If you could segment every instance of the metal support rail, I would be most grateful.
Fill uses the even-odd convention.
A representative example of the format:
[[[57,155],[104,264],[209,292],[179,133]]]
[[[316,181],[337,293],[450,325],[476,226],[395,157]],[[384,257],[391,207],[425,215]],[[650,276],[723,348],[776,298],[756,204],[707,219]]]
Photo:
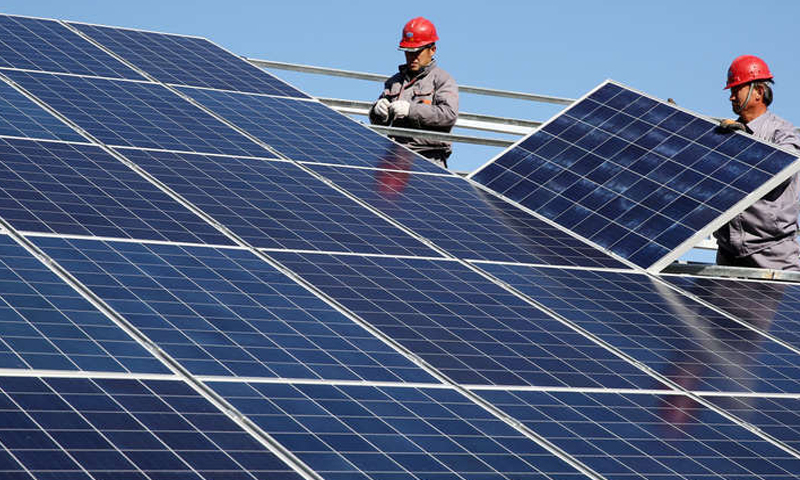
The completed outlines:
[[[374,125],[368,125],[371,129],[379,133],[396,136],[420,138],[441,141],[466,143],[502,147],[507,147],[516,142],[510,140],[489,138],[440,132],[403,128]]]
[[[527,135],[544,122],[521,119],[464,112],[459,112],[456,127],[466,128],[515,135]],[[344,99],[316,97],[320,102],[342,113],[368,116],[372,103],[367,101]]]
[[[244,59],[259,67],[270,68],[308,73],[327,75],[382,82],[386,81],[390,77],[385,75],[329,68],[250,58]],[[511,98],[546,103],[568,105],[574,102],[574,99],[562,97],[510,91],[471,86],[459,85],[459,92],[499,97]]]

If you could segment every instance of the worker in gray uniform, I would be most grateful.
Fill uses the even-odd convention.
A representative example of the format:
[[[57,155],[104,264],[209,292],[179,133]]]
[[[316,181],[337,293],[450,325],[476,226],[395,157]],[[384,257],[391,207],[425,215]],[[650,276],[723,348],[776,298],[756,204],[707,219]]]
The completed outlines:
[[[383,91],[370,110],[369,115],[371,124],[446,132],[450,132],[456,121],[458,113],[458,88],[452,76],[437,66],[434,57],[436,50],[436,42],[439,38],[433,23],[421,16],[408,21],[403,30],[399,49],[405,52],[406,63],[399,66],[399,71],[385,82]],[[448,159],[452,152],[451,144],[447,142],[415,138],[392,136],[393,139],[446,168]]]
[[[800,247],[796,240],[798,226],[800,179],[796,173],[771,191],[714,233],[718,243],[717,260],[718,265],[764,268],[800,272]],[[726,88],[731,90],[730,99],[733,111],[739,116],[737,120],[723,120],[720,125],[723,129],[743,131],[759,139],[796,152],[800,155],[800,139],[793,125],[768,110],[773,98],[772,87],[773,77],[766,63],[756,56],[745,55],[736,58],[729,67]]]

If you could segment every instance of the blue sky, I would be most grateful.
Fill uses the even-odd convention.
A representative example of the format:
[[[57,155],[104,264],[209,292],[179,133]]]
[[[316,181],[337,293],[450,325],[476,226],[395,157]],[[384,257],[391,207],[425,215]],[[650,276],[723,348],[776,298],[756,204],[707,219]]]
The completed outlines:
[[[608,77],[661,98],[672,97],[682,106],[711,116],[731,116],[729,104],[722,88],[729,63],[735,56],[746,53],[763,56],[776,76],[774,112],[800,125],[800,64],[795,44],[800,1],[672,1],[666,2],[626,1],[467,1],[417,2],[323,1],[172,1],[4,0],[2,12],[204,36],[243,56],[378,73],[393,73],[403,56],[395,49],[403,23],[419,14],[433,20],[439,32],[439,63],[463,84],[578,98]],[[314,95],[372,100],[380,90],[378,83],[275,71],[276,74]],[[464,94],[461,99],[463,111],[545,120],[563,107]],[[499,152],[498,148],[458,145],[450,163],[452,168],[471,171]]]

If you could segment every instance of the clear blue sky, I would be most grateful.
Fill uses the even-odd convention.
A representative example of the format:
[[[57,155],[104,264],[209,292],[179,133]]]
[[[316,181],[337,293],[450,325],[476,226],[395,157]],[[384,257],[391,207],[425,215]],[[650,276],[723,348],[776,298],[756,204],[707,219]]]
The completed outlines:
[[[673,97],[682,106],[711,116],[731,116],[726,94],[722,89],[728,64],[737,55],[747,53],[764,57],[776,77],[774,112],[800,125],[800,66],[796,44],[800,2],[792,1],[585,1],[473,1],[413,2],[338,1],[137,0],[133,1],[46,0],[4,0],[2,12],[204,36],[243,56],[388,74],[403,60],[396,48],[402,26],[411,17],[423,15],[435,22],[440,36],[438,62],[463,84],[570,97],[578,97],[608,77],[661,98]],[[371,100],[378,94],[379,84],[278,71],[274,72],[313,95]],[[462,111],[546,120],[562,107],[462,94]],[[450,167],[461,170],[472,170],[499,152],[497,148],[457,145]]]

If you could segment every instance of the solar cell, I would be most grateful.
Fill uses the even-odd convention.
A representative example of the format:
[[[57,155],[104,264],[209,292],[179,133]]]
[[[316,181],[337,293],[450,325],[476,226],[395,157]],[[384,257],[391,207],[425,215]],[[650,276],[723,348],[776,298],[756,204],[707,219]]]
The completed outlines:
[[[312,468],[329,480],[359,479],[486,479],[543,479],[575,480],[586,478],[564,462],[456,392],[445,389],[357,386],[221,383],[211,383],[212,387],[243,413]]]
[[[670,263],[745,207],[747,202],[740,204],[750,192],[766,193],[800,167],[795,156],[742,134],[719,131],[713,122],[608,81],[475,173],[473,179],[570,229],[642,267],[657,271]]]
[[[159,81],[170,84],[179,84],[285,96],[310,98],[295,88],[203,38],[108,27],[76,23],[69,23],[75,28],[86,34],[113,52]]]
[[[23,369],[152,373],[169,373],[168,369],[108,318],[6,235],[0,235],[0,368]]]
[[[24,231],[193,242],[232,245],[231,241],[210,225],[171,198],[116,159],[97,146],[0,138],[0,210],[3,216],[14,228]]]
[[[0,410],[3,420],[0,430],[0,475],[5,479],[40,479],[99,480],[170,479],[193,480],[211,479],[250,480],[258,479],[297,480],[301,477],[215,407],[181,381],[157,380],[0,377]]]
[[[119,313],[193,374],[208,375],[387,381],[432,381],[431,376],[305,289],[246,250],[119,242],[38,238],[36,243]]]
[[[629,388],[659,388],[659,382],[561,323],[459,263],[451,261],[276,252],[269,254],[389,337],[398,342],[458,383],[473,384]]]
[[[0,15],[0,68],[15,68],[118,78],[143,79],[139,74],[70,30],[58,21],[15,16]]]
[[[44,139],[85,142],[84,138],[74,130],[3,81],[0,81],[0,135],[26,137]]]
[[[270,146],[283,155],[295,161],[302,161],[363,166],[441,173],[447,172],[431,162],[328,107],[317,102],[248,94],[192,88],[179,88],[180,91],[198,101],[204,106]]]
[[[768,339],[755,331],[729,319],[644,274],[570,270],[555,268],[532,268],[521,266],[481,264],[480,267],[645,364],[689,391],[768,392],[800,393],[800,355]]]
[[[434,251],[291,163],[192,154],[124,149],[121,153],[237,234],[256,247],[407,255],[438,256]]]
[[[149,83],[14,71],[7,71],[6,74],[25,89],[107,145],[166,149],[237,155],[263,156],[267,152],[261,147],[160,85]]]
[[[800,470],[800,460],[688,397],[670,393],[658,394],[640,394],[557,392],[483,391],[477,394],[522,422],[609,480],[634,479],[707,479],[758,478],[792,479]]]
[[[775,397],[713,396],[704,399],[754,426],[800,452],[800,398]]]
[[[800,285],[787,282],[750,281],[738,279],[702,278],[697,277],[664,275],[663,279],[719,308],[751,326],[768,333],[777,338],[792,345],[796,348],[800,348]]]
[[[455,176],[415,175],[411,173],[308,165],[315,171],[331,180],[340,187],[456,256],[471,259],[546,264],[625,268],[623,264],[599,250],[509,204],[486,193]]]

